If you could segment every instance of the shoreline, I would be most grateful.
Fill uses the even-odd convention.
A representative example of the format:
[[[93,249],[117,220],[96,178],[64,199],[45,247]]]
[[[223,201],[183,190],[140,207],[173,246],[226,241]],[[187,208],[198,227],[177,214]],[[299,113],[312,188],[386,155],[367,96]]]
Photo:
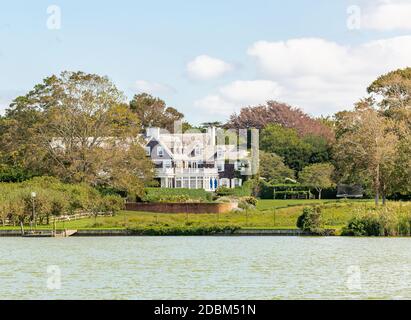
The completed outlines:
[[[296,236],[316,236],[313,234],[297,229],[240,229],[230,232],[218,232],[210,234],[202,234],[192,235],[188,234],[184,235],[169,234],[161,235],[155,235],[143,234],[126,229],[97,229],[93,230],[79,230],[70,237],[142,237],[152,236],[156,237],[163,236],[235,236]],[[0,238],[5,237],[22,237],[20,230],[0,230]],[[47,232],[52,230],[41,230]]]

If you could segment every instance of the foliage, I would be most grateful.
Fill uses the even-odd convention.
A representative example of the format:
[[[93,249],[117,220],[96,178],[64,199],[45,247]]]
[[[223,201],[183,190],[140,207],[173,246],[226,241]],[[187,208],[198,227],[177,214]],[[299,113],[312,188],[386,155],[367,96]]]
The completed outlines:
[[[145,195],[140,199],[144,202],[194,202],[192,201],[201,202],[210,202],[212,199],[212,194],[202,189],[187,189],[155,188],[145,188]]]
[[[241,201],[255,207],[257,205],[258,201],[255,197],[249,196],[248,197],[244,197],[240,198]]]
[[[260,177],[264,178],[267,182],[272,183],[284,183],[286,178],[295,179],[295,172],[284,164],[283,158],[279,156],[274,153],[267,153],[262,151],[259,156],[260,164],[259,166],[260,170]]]
[[[130,108],[137,116],[140,120],[142,129],[145,129],[149,127],[156,127],[166,129],[170,132],[174,132],[174,122],[182,119],[185,116],[172,107],[167,107],[165,102],[159,98],[154,97],[146,93],[140,93],[142,94],[135,95],[130,102]]]
[[[411,213],[410,208],[401,203],[396,203],[380,208],[375,207],[366,211],[358,211],[355,216],[348,221],[342,231],[342,235],[351,236],[411,236]]]
[[[340,180],[348,179],[354,182],[369,182],[373,188],[377,204],[381,193],[384,199],[390,190],[394,189],[397,182],[393,177],[397,162],[399,141],[398,137],[395,133],[395,124],[392,120],[382,116],[370,105],[373,101],[365,100],[356,105],[355,111],[345,112],[338,115],[338,125],[339,137],[335,146],[335,156],[340,175]]]
[[[260,182],[260,190],[259,194],[260,198],[265,199],[277,199],[302,198],[309,199],[311,196],[310,187],[306,185],[296,184],[272,184],[265,182]]]
[[[121,197],[114,195],[103,196],[93,188],[85,184],[65,184],[52,177],[37,177],[22,183],[0,183],[0,218],[5,225],[6,220],[14,224],[22,223],[27,223],[33,219],[34,211],[36,215],[36,221],[41,224],[48,224],[50,217],[54,217],[62,215],[71,215],[78,212],[87,212],[96,215],[102,213],[107,213],[114,214],[124,208],[124,202]],[[31,195],[35,191],[35,198]]]
[[[328,163],[320,163],[318,164],[313,164],[308,166],[304,168],[300,174],[299,181],[300,179],[301,183],[312,187],[317,190],[319,195],[319,199],[321,199],[321,193],[323,189],[332,187],[335,185],[332,178],[334,171],[334,166]]]
[[[321,218],[321,211],[320,207],[305,207],[301,216],[300,215],[297,221],[297,227],[302,230],[317,234],[321,234],[323,231],[323,224]]]
[[[231,234],[240,228],[233,226],[222,226],[224,227],[216,226],[184,226],[182,227],[159,227],[135,228],[129,229],[131,233],[135,235],[158,236],[187,236],[202,235],[225,234]]]
[[[284,127],[284,128],[295,129],[299,136],[302,137],[309,135],[320,136],[324,138],[328,141],[334,141],[334,136],[333,131],[327,126],[318,120],[310,117],[298,108],[294,108],[286,104],[273,101],[269,101],[264,105],[242,108],[239,114],[234,114],[230,117],[230,121],[225,126],[229,128],[239,129],[252,128],[262,129],[271,124],[275,124]]]
[[[18,167],[14,167],[6,165],[0,165],[0,182],[21,182],[29,179],[33,177],[33,174],[22,168]]]
[[[16,98],[10,106],[2,123],[0,139],[0,152],[5,163],[39,175],[44,174],[55,175],[66,182],[73,183],[84,182],[94,186],[108,186],[138,194],[142,192],[144,186],[152,177],[152,163],[147,159],[137,136],[140,124],[139,119],[124,102],[124,96],[107,77],[79,72],[63,72],[58,76],[50,76],[37,85],[28,94]]]
[[[296,171],[301,171],[303,167],[309,163],[310,155],[310,146],[299,138],[296,131],[292,129],[285,128],[279,125],[274,125],[270,124],[261,132],[260,143],[260,147],[263,151],[276,154],[284,158],[285,164]]]

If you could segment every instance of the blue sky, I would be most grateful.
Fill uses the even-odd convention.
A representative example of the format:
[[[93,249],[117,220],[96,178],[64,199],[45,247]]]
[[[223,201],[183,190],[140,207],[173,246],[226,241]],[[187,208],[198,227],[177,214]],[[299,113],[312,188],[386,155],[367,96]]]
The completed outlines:
[[[247,105],[261,103],[268,99],[283,101],[299,107],[312,115],[329,114],[351,106],[353,102],[365,94],[365,86],[378,75],[394,68],[407,66],[411,56],[410,20],[411,6],[407,1],[399,0],[370,1],[366,0],[290,0],[286,1],[266,0],[247,1],[239,0],[110,1],[15,1],[3,2],[0,14],[0,111],[4,109],[12,98],[26,92],[45,77],[66,70],[81,70],[109,76],[130,99],[136,92],[147,91],[161,97],[185,114],[188,121],[195,123],[214,120],[225,120],[233,112]],[[47,24],[56,12],[47,13],[47,8],[55,4],[61,11],[61,29],[50,29]],[[347,21],[354,16],[346,11],[354,4],[361,10],[361,26],[349,27]]]

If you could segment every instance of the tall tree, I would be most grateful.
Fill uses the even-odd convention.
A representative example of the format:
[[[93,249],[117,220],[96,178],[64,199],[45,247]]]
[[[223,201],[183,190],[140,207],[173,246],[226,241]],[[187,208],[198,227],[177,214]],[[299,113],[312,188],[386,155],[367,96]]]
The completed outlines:
[[[390,177],[394,171],[399,143],[398,137],[395,133],[395,124],[392,120],[385,117],[378,113],[370,104],[371,100],[364,100],[357,104],[354,111],[344,113],[339,115],[339,120],[337,124],[337,128],[339,138],[335,146],[335,160],[338,164],[340,172],[345,179],[352,177],[354,174],[360,181],[364,176],[366,181],[369,176],[372,187],[374,191],[376,205],[379,201],[380,195],[382,195],[384,203],[388,192],[395,183]]]
[[[174,122],[183,119],[184,115],[172,107],[167,107],[166,102],[158,98],[153,96],[146,93],[140,93],[142,94],[135,95],[130,102],[130,108],[137,116],[140,120],[142,129],[143,130],[149,127],[157,127],[165,129],[172,133],[174,129]]]
[[[227,128],[241,129],[252,128],[262,129],[270,124],[276,124],[288,128],[295,129],[299,136],[302,137],[308,135],[322,136],[328,141],[334,141],[334,134],[332,129],[330,126],[326,125],[320,120],[312,118],[299,109],[298,108],[294,108],[286,104],[273,101],[268,101],[266,105],[262,105],[251,107],[242,108],[239,114],[232,114],[229,121],[226,125]]]
[[[377,105],[381,114],[386,117],[392,120],[394,124],[396,134],[399,140],[399,145],[397,151],[398,158],[395,164],[395,169],[390,179],[393,181],[397,181],[396,192],[411,193],[411,69],[410,67],[393,71],[381,76],[370,85],[367,89],[372,98],[373,103]]]
[[[93,185],[106,185],[136,193],[141,193],[143,184],[152,178],[152,164],[146,157],[138,137],[140,123],[138,118],[124,102],[124,96],[108,78],[81,72],[63,72],[58,76],[50,76],[26,95],[15,99],[6,113],[6,138],[11,159],[15,156],[25,166],[33,166],[42,173],[52,174],[67,182],[86,182]],[[17,141],[12,141],[15,134]],[[32,160],[27,162],[26,157]]]

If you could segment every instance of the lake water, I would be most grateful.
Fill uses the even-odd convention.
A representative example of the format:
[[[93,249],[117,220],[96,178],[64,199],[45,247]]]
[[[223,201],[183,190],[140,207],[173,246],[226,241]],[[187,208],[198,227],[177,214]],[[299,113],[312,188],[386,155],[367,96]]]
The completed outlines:
[[[48,239],[0,238],[0,299],[377,299],[411,299],[411,239],[399,238],[337,238],[259,237],[126,237],[122,238],[82,238]]]

